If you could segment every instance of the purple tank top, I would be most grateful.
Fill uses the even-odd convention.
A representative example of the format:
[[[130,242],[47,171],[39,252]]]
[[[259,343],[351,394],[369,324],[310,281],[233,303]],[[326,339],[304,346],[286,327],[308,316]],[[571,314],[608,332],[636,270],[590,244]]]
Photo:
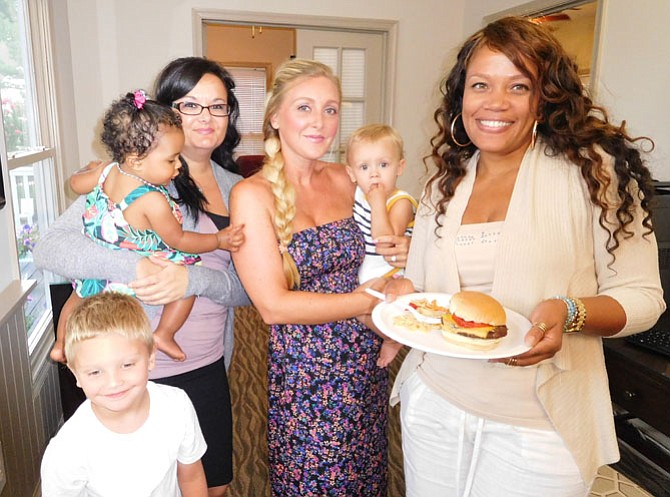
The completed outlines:
[[[182,362],[176,362],[158,350],[156,354],[156,366],[150,373],[150,379],[169,377],[195,370],[213,363],[223,357],[224,347],[224,332],[228,308],[216,303],[205,297],[197,297],[188,319],[184,325],[175,335],[175,339],[187,356],[186,360]],[[224,250],[215,251],[201,254],[203,266],[223,271],[227,269],[231,261],[229,252]],[[200,213],[197,229],[201,233],[213,233],[217,231],[211,219],[206,214]],[[156,326],[161,316],[157,314],[152,321],[152,326]]]

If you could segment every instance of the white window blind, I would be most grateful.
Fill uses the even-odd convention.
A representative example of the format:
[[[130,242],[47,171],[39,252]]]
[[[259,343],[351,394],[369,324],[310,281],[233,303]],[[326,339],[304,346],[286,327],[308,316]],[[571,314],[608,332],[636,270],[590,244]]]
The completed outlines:
[[[350,49],[344,48],[342,51],[342,69],[341,78],[343,94],[348,98],[356,98],[363,99],[365,95],[365,50],[361,49]]]
[[[358,49],[326,47],[315,47],[313,51],[314,59],[328,65],[340,79],[342,88],[342,104],[340,114],[340,127],[338,136],[331,150],[323,160],[336,162],[344,159],[343,152],[350,135],[356,129],[365,124],[365,76],[366,53],[364,49]]]
[[[328,66],[332,69],[333,73],[339,76],[339,48],[318,47],[314,47],[313,54],[313,58],[318,61]]]
[[[262,128],[266,95],[266,87],[267,75],[264,67],[229,67],[228,69],[235,81],[236,86],[234,91],[239,103],[240,116],[237,122],[237,126],[241,136],[241,141],[236,150],[236,155],[254,155],[263,153],[263,147]]]

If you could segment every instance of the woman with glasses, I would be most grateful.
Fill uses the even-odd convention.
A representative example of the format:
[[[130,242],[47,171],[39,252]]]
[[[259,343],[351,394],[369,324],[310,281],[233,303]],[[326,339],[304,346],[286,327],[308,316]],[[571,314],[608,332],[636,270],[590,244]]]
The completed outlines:
[[[99,246],[81,234],[81,217],[84,207],[83,197],[74,203],[54,224],[34,250],[37,265],[68,278],[98,278],[130,283],[139,298],[145,302],[155,325],[159,319],[160,306],[190,295],[199,295],[185,325],[179,330],[179,342],[188,359],[178,363],[163,354],[157,352],[156,365],[150,376],[153,381],[179,387],[186,391],[194,405],[208,448],[202,460],[211,497],[223,495],[232,478],[232,422],[231,405],[225,366],[231,358],[233,335],[233,307],[250,303],[230,262],[230,253],[223,250],[202,254],[202,266],[178,266],[169,262],[139,257],[135,254],[123,251],[110,262],[107,249]],[[216,62],[197,57],[188,57],[173,60],[162,70],[156,81],[154,99],[171,106],[181,117],[185,140],[181,154],[182,168],[167,190],[178,200],[184,214],[184,229],[204,233],[216,232],[229,224],[228,199],[231,187],[242,178],[230,171],[235,169],[233,152],[240,139],[235,125],[239,114],[238,103],[233,92],[234,82],[229,73]]]

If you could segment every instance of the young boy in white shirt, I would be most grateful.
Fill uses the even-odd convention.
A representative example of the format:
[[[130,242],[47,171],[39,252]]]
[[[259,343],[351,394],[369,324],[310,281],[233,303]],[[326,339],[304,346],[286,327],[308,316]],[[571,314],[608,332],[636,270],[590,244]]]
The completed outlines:
[[[352,181],[357,184],[355,195],[354,218],[364,235],[366,250],[365,258],[359,270],[359,282],[363,283],[374,278],[401,275],[401,269],[393,267],[385,261],[384,257],[376,253],[374,241],[377,237],[384,235],[404,235],[411,236],[417,204],[416,200],[408,193],[397,188],[396,183],[397,179],[404,171],[406,162],[404,158],[403,140],[394,128],[383,124],[370,124],[357,129],[350,136],[347,147],[347,170]],[[377,363],[381,367],[387,367],[403,345],[385,337]]]
[[[207,497],[207,484],[200,459],[207,449],[191,402],[183,390],[147,381],[149,372],[154,367],[155,347],[151,327],[144,311],[135,298],[108,291],[85,299],[73,312],[67,323],[65,346],[68,363],[87,399],[50,442],[43,457],[41,471],[43,497],[87,496],[104,497]]]

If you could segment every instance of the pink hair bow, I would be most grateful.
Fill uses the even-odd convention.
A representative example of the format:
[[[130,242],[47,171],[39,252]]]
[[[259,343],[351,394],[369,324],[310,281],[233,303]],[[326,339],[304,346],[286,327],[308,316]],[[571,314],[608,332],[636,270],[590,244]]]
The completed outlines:
[[[143,108],[144,104],[147,100],[145,91],[140,89],[141,90],[136,90],[134,93],[134,104],[138,110]]]

